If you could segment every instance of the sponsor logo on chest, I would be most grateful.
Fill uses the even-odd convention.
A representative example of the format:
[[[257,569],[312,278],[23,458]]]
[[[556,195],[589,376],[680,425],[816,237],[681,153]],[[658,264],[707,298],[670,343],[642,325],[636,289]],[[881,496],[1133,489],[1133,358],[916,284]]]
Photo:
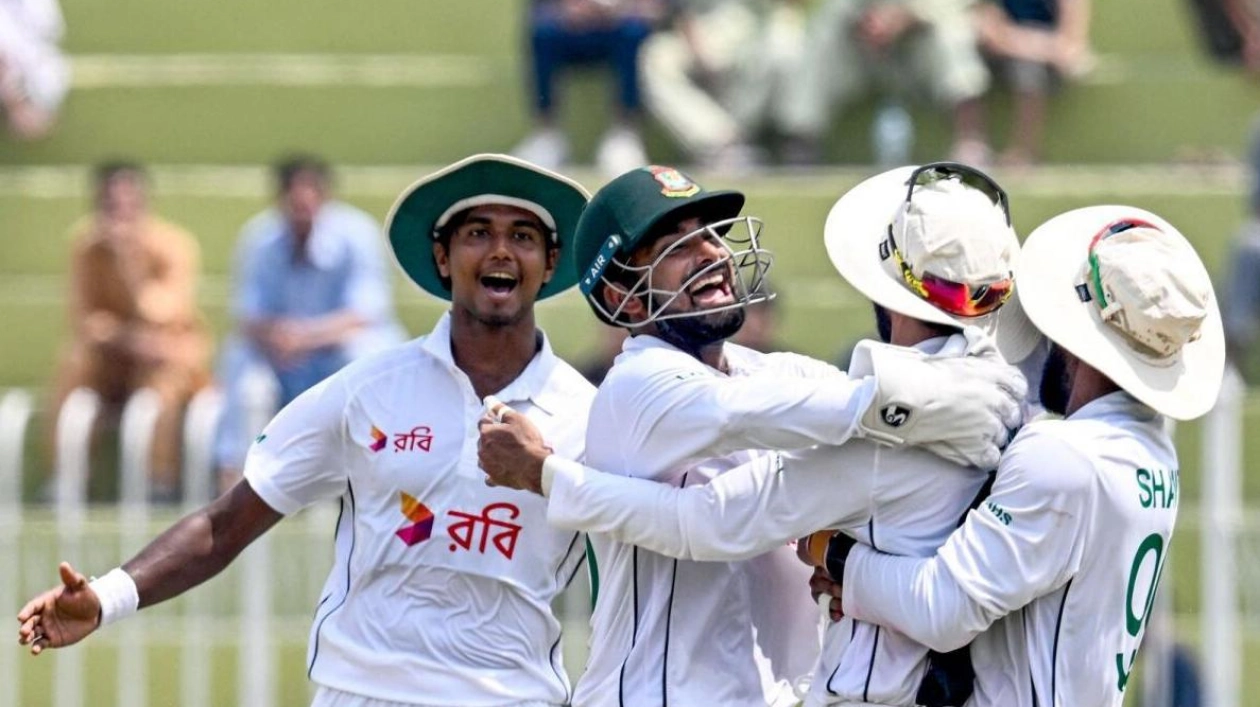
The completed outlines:
[[[451,541],[448,548],[451,553],[498,554],[509,560],[513,559],[518,539],[523,527],[513,522],[520,517],[521,511],[516,505],[506,502],[491,503],[474,512],[451,509],[441,513],[431,509],[418,499],[405,492],[400,491],[401,511],[407,523],[394,534],[408,547],[412,547],[431,538],[436,519],[440,515],[449,520],[447,533]]]
[[[372,440],[367,447],[376,454],[390,447],[394,453],[417,452],[430,452],[434,438],[431,427],[424,425],[413,426],[410,430],[403,432],[386,433],[376,426],[372,425],[369,433]]]

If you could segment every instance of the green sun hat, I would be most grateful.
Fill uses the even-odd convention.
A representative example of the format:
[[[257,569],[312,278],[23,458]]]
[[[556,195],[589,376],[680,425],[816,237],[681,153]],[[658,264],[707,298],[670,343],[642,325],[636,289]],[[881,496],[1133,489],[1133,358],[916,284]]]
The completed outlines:
[[[539,291],[538,301],[560,293],[577,283],[577,269],[574,260],[574,235],[580,215],[589,199],[588,191],[575,181],[514,157],[498,154],[477,154],[464,159],[419,180],[403,191],[390,210],[385,227],[396,260],[408,277],[426,292],[449,302],[452,294],[442,281],[431,251],[439,230],[456,214],[467,209],[488,204],[500,204],[522,208],[535,214],[550,229],[552,242],[558,244],[559,252],[554,275]]]

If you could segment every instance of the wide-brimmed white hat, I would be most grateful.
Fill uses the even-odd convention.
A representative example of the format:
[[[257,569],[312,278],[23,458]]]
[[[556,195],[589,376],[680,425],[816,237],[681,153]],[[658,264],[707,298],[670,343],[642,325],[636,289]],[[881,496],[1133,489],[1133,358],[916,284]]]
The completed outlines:
[[[907,165],[867,179],[843,195],[831,209],[823,231],[828,256],[842,277],[864,296],[887,309],[915,319],[950,326],[978,326],[994,334],[1000,351],[1009,362],[1020,362],[1032,352],[1040,338],[1013,296],[993,314],[977,317],[954,316],[923,298],[907,283],[892,253],[891,242],[917,278],[929,273],[945,280],[980,287],[1009,277],[1016,271],[1021,249],[1003,206],[994,202],[993,196],[960,179],[943,176],[914,187],[912,199],[910,180],[920,168]]]
[[[1225,349],[1221,315],[1207,270],[1189,242],[1176,228],[1155,214],[1133,207],[1110,205],[1078,209],[1056,216],[1036,229],[1024,243],[1023,265],[1017,272],[1017,295],[1031,320],[1047,337],[1111,379],[1115,384],[1158,412],[1182,421],[1199,417],[1211,409],[1217,398],[1224,371]]]

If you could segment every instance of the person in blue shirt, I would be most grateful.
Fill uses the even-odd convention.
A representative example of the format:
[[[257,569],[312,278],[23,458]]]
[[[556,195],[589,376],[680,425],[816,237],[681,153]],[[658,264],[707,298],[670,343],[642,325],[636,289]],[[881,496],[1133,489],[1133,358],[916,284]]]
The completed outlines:
[[[232,308],[237,330],[220,355],[219,380],[226,393],[226,408],[220,424],[215,452],[221,482],[229,485],[237,479],[253,430],[252,421],[270,414],[353,359],[372,351],[404,340],[403,331],[396,321],[377,222],[365,212],[331,198],[332,171],[324,161],[314,156],[294,156],[276,165],[277,204],[246,222],[237,247]],[[253,410],[264,403],[267,410]]]
[[[1249,147],[1245,159],[1250,186],[1246,218],[1234,239],[1227,265],[1228,270],[1226,295],[1223,300],[1225,330],[1229,358],[1250,385],[1260,384],[1260,363],[1257,359],[1255,345],[1260,339],[1260,114],[1252,124]]]

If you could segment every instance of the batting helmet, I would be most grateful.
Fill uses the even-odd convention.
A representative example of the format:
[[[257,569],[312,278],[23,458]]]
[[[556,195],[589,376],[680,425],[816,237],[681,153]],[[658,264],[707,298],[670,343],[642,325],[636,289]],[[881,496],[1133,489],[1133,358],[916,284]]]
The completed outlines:
[[[741,192],[730,190],[708,191],[676,168],[651,165],[622,174],[595,193],[580,217],[574,239],[579,286],[597,316],[606,323],[632,329],[656,320],[698,315],[738,307],[773,297],[765,289],[765,277],[773,261],[772,253],[759,247],[761,220],[740,214],[746,199]],[[696,237],[713,238],[726,250],[726,257],[710,265],[671,291],[652,286],[652,271],[656,264],[675,248]],[[716,309],[671,313],[668,306],[693,283],[725,266],[733,269],[736,302]],[[674,244],[650,263],[631,266],[631,255],[688,218],[698,218],[703,226]],[[620,289],[627,295],[623,301],[642,296],[648,301],[648,317],[642,321],[630,321],[619,307],[610,307],[603,298],[604,285]]]

